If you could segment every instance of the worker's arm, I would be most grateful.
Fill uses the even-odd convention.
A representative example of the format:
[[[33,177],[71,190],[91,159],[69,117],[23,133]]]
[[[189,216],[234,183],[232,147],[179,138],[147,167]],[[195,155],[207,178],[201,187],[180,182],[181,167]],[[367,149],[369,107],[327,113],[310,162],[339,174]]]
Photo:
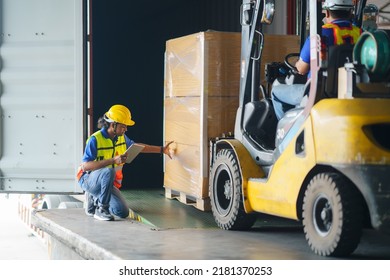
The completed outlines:
[[[83,167],[83,171],[91,171],[106,167],[115,164],[119,165],[120,164],[124,164],[126,161],[127,156],[125,155],[118,155],[113,158],[101,160],[99,161],[93,161],[83,162],[82,167]]]
[[[170,153],[169,150],[169,146],[175,141],[172,141],[170,142],[164,146],[157,146],[140,143],[137,144],[144,145],[145,147],[142,151],[142,153],[154,153],[165,154],[172,158]]]
[[[303,46],[300,52],[300,55],[298,60],[295,65],[299,74],[304,75],[308,73],[310,69],[310,41],[309,36],[305,41]]]
[[[302,60],[303,59],[300,59],[296,62],[295,66],[297,69],[299,73],[299,74],[303,75],[307,74],[310,68],[310,65]]]

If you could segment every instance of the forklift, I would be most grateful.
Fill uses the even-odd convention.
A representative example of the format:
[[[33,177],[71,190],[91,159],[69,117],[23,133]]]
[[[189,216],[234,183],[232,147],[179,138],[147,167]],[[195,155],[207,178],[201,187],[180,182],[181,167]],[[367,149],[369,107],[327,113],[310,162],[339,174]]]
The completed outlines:
[[[263,25],[272,23],[275,9],[275,0],[243,0],[241,11],[242,39],[239,104],[236,115],[234,134],[210,140],[210,159],[209,192],[212,212],[217,225],[224,230],[249,230],[260,216],[259,213],[300,221],[308,244],[312,251],[321,256],[345,257],[353,253],[360,242],[363,229],[368,228],[390,234],[390,132],[390,40],[388,34],[382,30],[364,31],[354,46],[334,46],[323,59],[320,55],[322,16],[322,0],[299,1],[302,19],[308,17],[310,25],[311,77],[305,84],[306,102],[290,110],[279,120],[275,117],[269,91],[260,83],[260,65],[262,49],[266,42],[263,35]],[[285,76],[286,85],[302,81],[291,62],[291,58],[300,54],[287,54],[283,63],[288,72]],[[362,27],[362,16],[366,1],[354,1],[354,24]],[[307,35],[301,31],[301,42]],[[306,25],[306,21],[302,20],[301,25]],[[280,74],[285,71],[273,71]]]

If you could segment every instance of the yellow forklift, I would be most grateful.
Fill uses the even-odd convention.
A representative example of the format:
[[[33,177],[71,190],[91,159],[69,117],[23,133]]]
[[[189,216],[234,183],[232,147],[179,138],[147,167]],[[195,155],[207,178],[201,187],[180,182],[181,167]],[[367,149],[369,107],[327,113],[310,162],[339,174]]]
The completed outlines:
[[[324,256],[348,256],[358,247],[364,227],[390,233],[390,225],[390,39],[386,32],[378,30],[364,32],[354,47],[337,46],[331,49],[324,60],[319,57],[322,16],[321,0],[299,1],[303,19],[307,14],[310,20],[311,77],[305,88],[307,103],[289,110],[279,122],[275,116],[268,92],[260,83],[260,71],[261,51],[264,44],[263,25],[272,23],[275,6],[275,0],[243,0],[241,11],[242,37],[240,91],[239,107],[237,111],[234,135],[210,140],[210,170],[209,185],[212,213],[219,227],[226,230],[244,230],[252,227],[260,213],[301,221],[306,239],[310,247],[316,254]],[[290,58],[299,54],[288,54],[284,63],[290,71],[285,79],[291,83],[302,81],[295,72]],[[355,1],[354,22],[361,27],[362,15],[366,1]]]

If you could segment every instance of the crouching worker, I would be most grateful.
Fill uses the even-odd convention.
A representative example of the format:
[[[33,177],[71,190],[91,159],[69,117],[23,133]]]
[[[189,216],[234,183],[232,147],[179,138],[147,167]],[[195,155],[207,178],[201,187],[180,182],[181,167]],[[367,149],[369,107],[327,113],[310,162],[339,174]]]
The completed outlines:
[[[87,141],[82,161],[77,174],[77,178],[81,187],[85,192],[86,214],[99,220],[108,221],[114,220],[114,215],[120,218],[127,218],[129,214],[129,208],[120,190],[123,176],[122,170],[123,166],[126,162],[127,156],[125,153],[128,147],[135,142],[126,136],[127,126],[132,126],[136,123],[132,120],[131,114],[128,108],[122,105],[113,105],[100,120],[101,129],[90,136]],[[144,144],[144,148],[141,153],[152,153],[165,154],[169,156],[169,145],[173,142],[169,142],[166,146],[156,146]]]

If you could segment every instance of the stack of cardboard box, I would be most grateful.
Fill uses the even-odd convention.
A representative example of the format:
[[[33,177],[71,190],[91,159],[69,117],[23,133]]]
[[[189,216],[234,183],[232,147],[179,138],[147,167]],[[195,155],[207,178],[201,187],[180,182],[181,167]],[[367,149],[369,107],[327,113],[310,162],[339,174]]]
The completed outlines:
[[[176,149],[173,160],[166,159],[165,163],[164,186],[168,197],[172,196],[175,191],[179,193],[182,202],[194,201],[197,208],[207,209],[209,160],[209,139],[220,136],[226,132],[233,132],[235,116],[238,105],[241,33],[217,32],[210,31],[198,33],[170,40],[166,42],[165,65],[165,90],[164,115],[165,133],[164,137],[166,141],[175,141]]]

